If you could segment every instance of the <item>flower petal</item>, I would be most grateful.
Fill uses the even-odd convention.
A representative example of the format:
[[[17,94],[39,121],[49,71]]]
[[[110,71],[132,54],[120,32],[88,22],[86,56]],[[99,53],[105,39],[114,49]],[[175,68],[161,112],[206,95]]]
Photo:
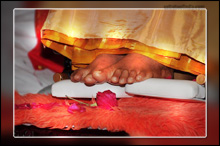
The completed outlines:
[[[87,111],[85,110],[87,109],[83,107],[78,104],[74,103],[72,104],[68,107],[67,111],[72,114],[74,111],[83,112]]]
[[[103,92],[98,92],[97,95],[96,100],[98,107],[102,108],[103,109],[111,110],[113,108],[111,107],[118,106],[117,100],[116,98],[116,94],[109,90],[107,90]]]

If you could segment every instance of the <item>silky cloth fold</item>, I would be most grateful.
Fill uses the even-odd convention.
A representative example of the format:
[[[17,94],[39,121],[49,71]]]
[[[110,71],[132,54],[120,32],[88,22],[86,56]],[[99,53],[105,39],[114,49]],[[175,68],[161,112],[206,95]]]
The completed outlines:
[[[42,29],[43,30],[53,30],[60,33],[64,34],[70,37],[77,38],[102,38],[129,39],[137,41],[146,45],[165,50],[178,53],[185,54],[189,56],[202,63],[205,63],[205,44],[206,42],[205,37],[206,33],[205,21],[206,11],[203,9],[154,9],[156,10],[148,9],[90,9],[86,9],[80,10],[74,9],[76,10],[52,10],[50,11]]]

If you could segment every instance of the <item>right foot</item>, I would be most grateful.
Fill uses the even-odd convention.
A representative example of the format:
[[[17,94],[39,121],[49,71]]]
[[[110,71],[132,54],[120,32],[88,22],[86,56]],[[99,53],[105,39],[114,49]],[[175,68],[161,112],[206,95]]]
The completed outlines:
[[[93,78],[99,82],[108,82],[112,84],[119,85],[130,84],[135,82],[139,82],[145,80],[149,78],[162,78],[173,77],[173,70],[165,66],[150,58],[140,54],[134,53],[127,55],[121,59],[121,60],[114,64],[109,67],[105,68],[105,69],[93,72]]]
[[[78,69],[71,74],[71,81],[76,82],[82,82],[86,84],[87,85],[93,85],[98,82],[94,79],[92,75],[95,71],[101,70],[110,66],[116,63],[124,56],[120,55],[106,54],[101,54],[96,57],[96,58],[92,63],[85,68],[82,68]]]

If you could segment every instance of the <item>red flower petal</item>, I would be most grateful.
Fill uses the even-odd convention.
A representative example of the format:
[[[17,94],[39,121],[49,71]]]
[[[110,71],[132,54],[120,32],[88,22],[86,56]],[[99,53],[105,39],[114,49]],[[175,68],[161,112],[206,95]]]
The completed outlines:
[[[75,103],[74,103],[70,105],[67,110],[69,113],[73,113],[75,111],[81,112],[85,112],[86,110],[87,109]]]
[[[111,90],[107,90],[103,92],[98,92],[97,95],[96,100],[98,107],[102,108],[103,109],[112,110],[112,107],[117,106],[118,106],[117,100],[116,98],[116,94],[110,91]]]

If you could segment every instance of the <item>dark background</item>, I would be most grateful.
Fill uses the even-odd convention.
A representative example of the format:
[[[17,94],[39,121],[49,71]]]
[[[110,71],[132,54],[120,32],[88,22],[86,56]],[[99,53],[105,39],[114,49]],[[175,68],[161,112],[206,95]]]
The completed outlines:
[[[37,144],[60,144],[64,145],[69,144],[102,144],[100,145],[109,144],[116,144],[155,145],[160,145],[164,144],[168,145],[187,144],[195,145],[194,144],[202,145],[204,144],[208,145],[219,144],[219,2],[217,1],[154,1],[156,2],[148,1],[77,1],[5,1],[1,1],[1,144],[20,144],[24,145]],[[135,138],[89,138],[91,139],[78,138],[13,138],[13,9],[16,8],[206,8],[207,10],[207,77],[208,81],[206,82],[207,86],[207,101],[207,138]]]

